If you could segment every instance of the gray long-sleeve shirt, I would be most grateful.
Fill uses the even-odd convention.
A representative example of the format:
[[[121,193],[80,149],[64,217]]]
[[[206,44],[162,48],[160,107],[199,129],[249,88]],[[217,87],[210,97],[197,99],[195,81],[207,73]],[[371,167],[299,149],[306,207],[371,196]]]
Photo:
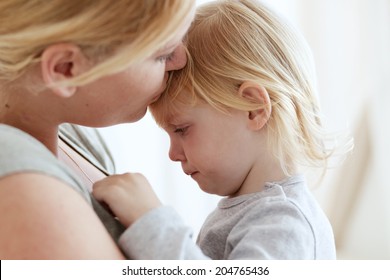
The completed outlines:
[[[120,238],[119,243],[128,256],[135,259],[263,259],[336,259],[334,238],[331,226],[327,218],[306,185],[303,176],[295,176],[281,182],[266,183],[265,190],[260,192],[231,198],[223,198],[219,203],[217,208],[207,218],[201,230],[197,240],[197,246],[192,240],[192,234],[190,228],[185,225],[177,213],[171,207],[163,207],[157,208],[147,213],[126,230]]]

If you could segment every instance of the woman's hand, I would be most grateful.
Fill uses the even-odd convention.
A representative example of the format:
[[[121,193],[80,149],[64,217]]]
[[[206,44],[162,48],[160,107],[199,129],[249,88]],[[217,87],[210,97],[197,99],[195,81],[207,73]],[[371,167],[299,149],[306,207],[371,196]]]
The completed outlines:
[[[139,218],[147,212],[162,205],[157,197],[148,181],[142,174],[136,173],[126,173],[121,175],[115,175],[109,176],[102,180],[96,182],[93,186],[93,196],[99,201],[107,204],[111,211],[117,216],[119,220],[124,226],[128,227]]]

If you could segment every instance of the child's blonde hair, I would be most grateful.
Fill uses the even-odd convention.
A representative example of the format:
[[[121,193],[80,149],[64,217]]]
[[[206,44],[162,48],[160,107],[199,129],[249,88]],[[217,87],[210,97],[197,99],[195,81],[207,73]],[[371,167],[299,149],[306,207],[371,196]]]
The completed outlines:
[[[106,75],[121,71],[130,65],[139,62],[151,55],[170,40],[192,9],[195,1],[169,0],[79,0],[75,1],[65,0],[1,0],[0,5],[0,79],[8,82],[12,82],[22,75],[29,66],[39,61],[41,54],[46,47],[52,44],[64,42],[77,44],[89,57],[99,60],[98,64],[88,72],[66,83],[73,85],[85,84]]]
[[[160,99],[149,107],[158,124],[162,126],[166,125],[172,115],[184,105],[194,105],[198,102],[205,102],[220,110],[227,112],[229,108],[247,111],[261,109],[262,105],[251,102],[237,94],[240,85],[245,81],[250,81],[265,87],[270,97],[272,109],[271,116],[267,125],[269,148],[279,160],[286,175],[291,174],[295,164],[324,167],[331,151],[325,149],[324,142],[325,136],[320,120],[316,88],[316,81],[313,60],[309,49],[302,37],[270,10],[258,2],[249,0],[227,0],[208,3],[198,8],[195,19],[186,38],[186,42],[189,54],[189,62],[185,68],[172,74],[169,86]]]

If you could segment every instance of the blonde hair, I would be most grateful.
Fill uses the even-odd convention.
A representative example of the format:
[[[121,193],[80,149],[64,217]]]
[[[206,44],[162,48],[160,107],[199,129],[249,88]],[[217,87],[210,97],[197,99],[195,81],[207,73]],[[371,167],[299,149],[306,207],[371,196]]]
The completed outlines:
[[[259,2],[247,0],[226,0],[208,3],[199,7],[192,25],[185,40],[188,50],[189,61],[186,67],[172,74],[169,86],[160,99],[151,106],[151,112],[159,125],[164,126],[171,116],[184,105],[194,105],[200,102],[205,102],[219,110],[227,113],[229,108],[247,111],[261,109],[263,105],[251,102],[237,94],[240,85],[245,81],[250,81],[265,87],[270,97],[272,109],[271,116],[267,124],[269,148],[278,159],[286,175],[290,175],[296,165],[325,167],[327,158],[331,155],[331,149],[327,150],[324,145],[325,135],[320,121],[319,104],[317,98],[315,70],[310,50],[301,36],[275,14]]]
[[[67,84],[76,85],[86,84],[105,75],[120,72],[131,64],[135,64],[151,55],[170,40],[193,7],[195,1],[169,0],[80,0],[76,1],[62,0],[1,0],[0,5],[0,79],[11,82],[23,75],[28,67],[40,61],[40,56],[46,47],[52,44],[64,42],[77,44],[86,55],[99,61],[91,70],[67,82]]]

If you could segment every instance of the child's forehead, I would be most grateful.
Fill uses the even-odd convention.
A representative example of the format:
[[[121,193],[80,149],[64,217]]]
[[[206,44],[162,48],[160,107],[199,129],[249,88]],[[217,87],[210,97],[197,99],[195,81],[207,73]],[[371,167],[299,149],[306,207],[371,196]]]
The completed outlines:
[[[171,107],[169,111],[165,115],[164,120],[165,118],[164,123],[167,125],[178,125],[191,120],[197,113],[197,112],[201,106],[203,105],[198,103],[196,104],[181,104],[178,106]]]
[[[186,106],[182,106],[179,108],[175,108],[175,110],[171,110],[167,118],[167,122],[171,124],[173,124],[181,122],[187,117],[189,116],[190,108]]]
[[[163,120],[160,124],[161,127],[165,130],[171,130],[172,128],[176,128],[177,126],[182,125],[185,121],[184,115],[180,114],[172,113]]]

